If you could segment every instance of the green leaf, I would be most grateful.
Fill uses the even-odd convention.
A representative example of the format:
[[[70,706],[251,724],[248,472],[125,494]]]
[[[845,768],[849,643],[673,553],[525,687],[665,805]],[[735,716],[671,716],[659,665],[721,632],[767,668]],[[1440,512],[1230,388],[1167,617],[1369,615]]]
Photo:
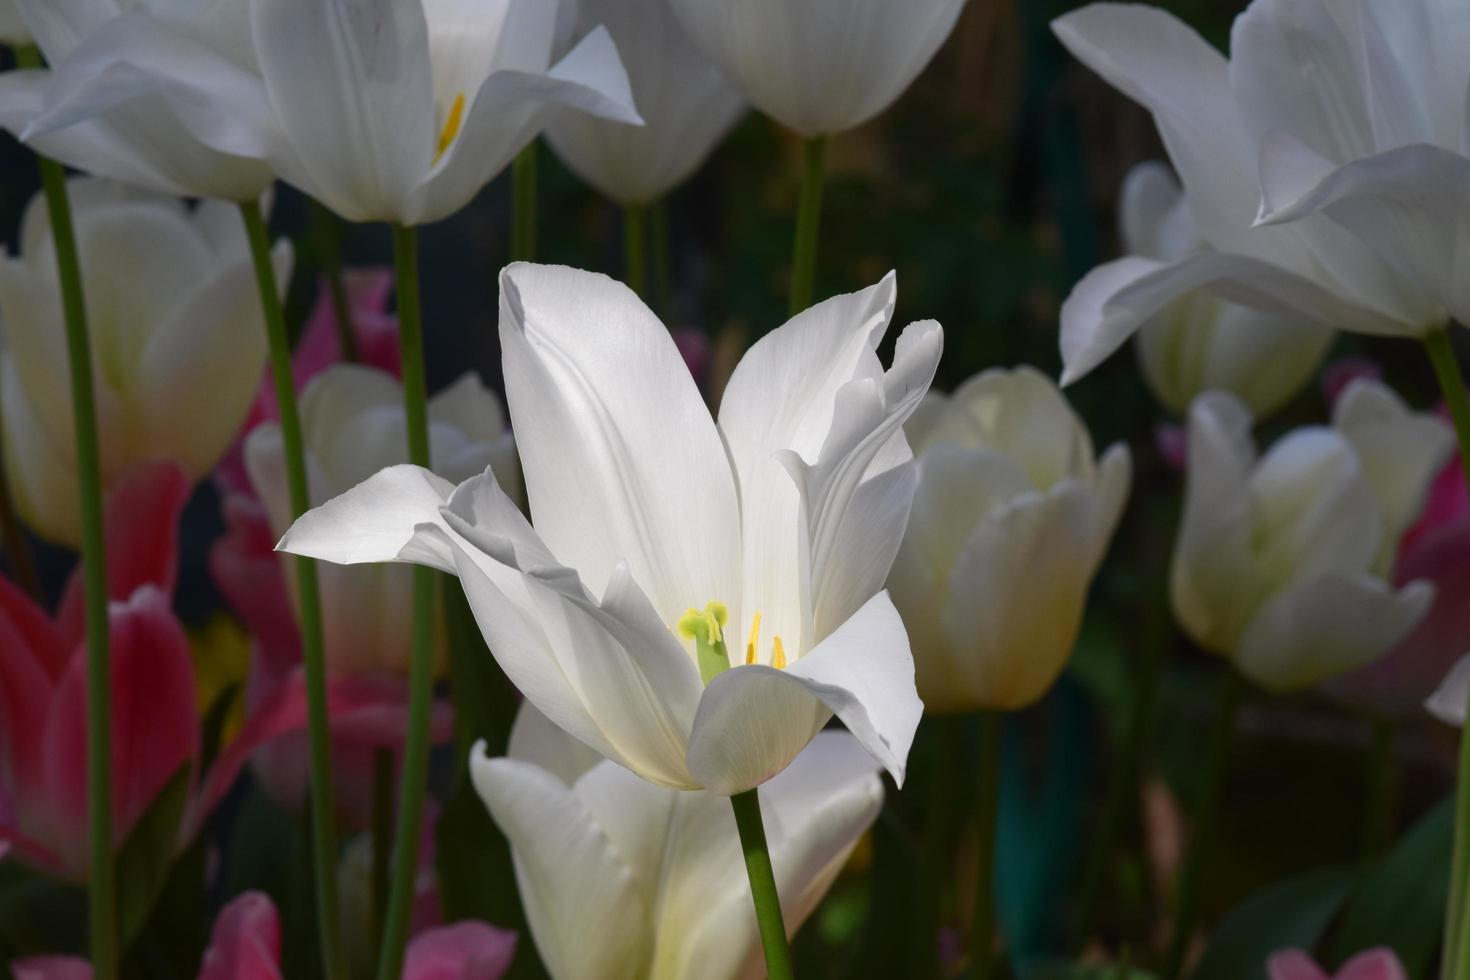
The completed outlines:
[[[1388,946],[1397,952],[1410,977],[1426,976],[1439,946],[1448,891],[1447,869],[1451,858],[1453,830],[1453,799],[1446,799],[1419,820],[1399,842],[1360,876],[1329,948],[1331,962],[1338,963],[1361,951],[1378,946]]]
[[[1265,980],[1265,965],[1270,954],[1285,947],[1314,948],[1345,900],[1354,881],[1354,869],[1333,867],[1304,873],[1274,884],[1252,896],[1232,911],[1213,933],[1205,953],[1192,976],[1192,980]]]
[[[140,819],[118,852],[116,866],[118,893],[118,926],[121,948],[126,950],[147,919],[166,882],[177,851],[180,829],[188,797],[191,767],[185,763],[170,779]]]
[[[84,955],[86,950],[86,893],[79,885],[53,878],[29,868],[12,858],[0,862],[0,965],[10,957],[46,953]]]

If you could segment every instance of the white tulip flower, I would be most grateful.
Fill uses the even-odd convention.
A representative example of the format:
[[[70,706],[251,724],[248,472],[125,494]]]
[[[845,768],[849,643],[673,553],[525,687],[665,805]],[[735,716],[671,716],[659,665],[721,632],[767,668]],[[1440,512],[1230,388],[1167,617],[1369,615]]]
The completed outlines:
[[[1236,395],[1258,416],[1267,416],[1289,401],[1315,374],[1334,338],[1334,331],[1320,324],[1262,311],[1227,301],[1208,289],[1187,292],[1163,308],[1141,328],[1134,342],[1145,379],[1157,399],[1172,412],[1184,416],[1195,397],[1209,390],[1226,390]],[[1178,260],[1204,249],[1182,188],[1167,167],[1154,161],[1135,166],[1125,181],[1119,202],[1121,238],[1129,253],[1162,262]]]
[[[1399,539],[1417,516],[1430,482],[1453,450],[1450,428],[1435,416],[1412,413],[1391,390],[1374,381],[1357,380],[1350,385],[1335,405],[1333,426],[1300,428],[1279,439],[1259,461],[1251,440],[1251,415],[1238,399],[1224,393],[1208,393],[1197,399],[1190,413],[1185,509],[1171,568],[1171,596],[1176,617],[1192,638],[1206,650],[1229,657],[1242,673],[1274,692],[1304,689],[1373,660],[1404,636],[1428,609],[1434,590],[1428,582],[1411,582],[1396,592],[1387,578]]]
[[[0,42],[13,47],[33,43],[18,6],[18,0],[0,0]]]
[[[628,123],[639,123],[619,56],[605,29],[593,30],[560,61],[551,64],[560,4],[546,0],[504,0],[490,5],[447,0],[211,0],[201,3],[126,12],[99,27],[58,66],[44,93],[44,109],[23,134],[28,140],[95,117],[106,121],[121,105],[132,111],[156,98],[203,146],[267,164],[273,172],[350,221],[382,220],[410,226],[434,221],[458,211],[543,128],[556,107],[565,106]],[[21,0],[42,7],[55,0]]]
[[[1470,23],[1458,5],[1415,0],[1387,4],[1358,0],[1258,0],[1235,22],[1229,60],[1176,17],[1152,6],[1098,2],[1054,21],[1055,34],[1075,56],[1153,114],[1206,250],[1164,260],[1134,254],[1100,266],[1078,283],[1063,307],[1061,344],[1067,382],[1083,376],[1120,346],[1133,332],[1180,296],[1206,287],[1231,300],[1299,321],[1372,335],[1420,337],[1454,317],[1470,317],[1470,289],[1457,274],[1459,247],[1450,230],[1463,226],[1465,192],[1439,172],[1445,155],[1425,145],[1401,153],[1434,161],[1392,190],[1383,185],[1381,168],[1332,214],[1314,214],[1284,226],[1256,227],[1260,211],[1285,219],[1328,204],[1346,185],[1326,180],[1323,162],[1300,151],[1303,145],[1344,160],[1381,145],[1428,144],[1458,148],[1470,62],[1460,56],[1470,42]],[[1416,209],[1436,212],[1437,231],[1400,217]]]
[[[717,68],[694,47],[664,0],[579,0],[578,30],[589,30],[600,23],[608,30],[627,66],[632,95],[645,124],[639,127],[574,111],[559,111],[546,131],[547,142],[569,169],[612,201],[625,205],[647,204],[657,200],[688,177],[743,115],[746,104]]]
[[[471,758],[471,772],[477,790],[511,844],[517,882],[536,948],[554,980],[751,980],[765,973],[736,825],[727,799],[712,793],[683,793],[649,784],[573,740],[527,703],[514,721],[507,758],[487,758],[480,744]],[[760,802],[786,927],[793,933],[819,903],[881,807],[884,792],[876,764],[848,732],[821,731],[791,765],[762,788]]]
[[[885,110],[908,88],[952,31],[965,0],[767,0],[667,0],[692,38],[759,110],[802,136],[812,137],[850,130]]]
[[[140,94],[136,75],[129,79],[124,68],[93,79],[86,74],[95,60],[93,37],[145,16],[125,0],[8,0],[20,10],[50,68],[13,71],[0,75],[0,127],[17,136],[27,133],[46,110],[48,95],[60,76],[89,89],[88,97],[97,101],[99,112],[62,129],[27,136],[29,144],[41,153],[84,172],[175,196],[195,196],[239,202],[257,201],[274,178],[266,163],[209,147],[192,135],[164,98]],[[237,50],[247,49],[248,25],[233,16],[246,5],[220,4],[208,17],[196,17],[195,27],[215,44]],[[54,70],[67,64],[64,74]]]
[[[1467,705],[1470,701],[1470,655],[1466,655],[1458,661],[1433,694],[1426,702],[1425,707],[1431,714],[1447,724],[1463,726],[1466,720]]]
[[[882,588],[913,500],[913,462],[902,428],[931,383],[943,342],[938,323],[914,323],[898,340],[893,366],[885,372],[874,353],[893,313],[894,280],[814,306],[761,339],[744,356],[726,388],[716,424],[667,330],[631,291],[605,277],[563,268],[516,264],[502,272],[500,330],[509,408],[521,455],[534,529],[488,475],[455,486],[414,467],[392,467],[299,519],[279,544],[280,549],[338,563],[401,561],[423,563],[458,575],[489,646],[513,684],[560,728],[654,783],[731,795],[755,787],[785,769],[834,713],[899,781],[921,710],[904,626]]]
[[[1128,448],[1116,444],[1097,460],[1089,433],[1053,382],[1032,368],[1010,370],[989,370],[969,380],[948,398],[932,392],[906,429],[918,458],[919,480],[908,528],[889,578],[889,588],[907,626],[913,648],[920,696],[930,712],[1018,709],[1036,701],[1049,689],[1072,652],[1081,624],[1087,593],[1126,501],[1132,471]]]
[[[310,501],[317,506],[348,490],[381,469],[405,460],[406,428],[401,382],[388,373],[364,366],[343,364],[330,367],[305,386],[300,405]],[[323,565],[319,569],[326,659],[336,673],[359,673],[379,670],[406,673],[411,650],[412,597],[410,569],[389,566],[358,568]],[[428,401],[430,455],[435,473],[456,483],[491,467],[498,481],[513,498],[519,497],[520,477],[514,444],[498,398],[470,372]],[[269,422],[254,428],[245,442],[245,462],[252,485],[264,504],[274,532],[281,535],[292,522],[284,447],[279,423]],[[295,575],[295,561],[283,560],[282,568],[287,577]]]
[[[257,393],[266,353],[261,309],[245,235],[233,207],[208,201],[190,211],[182,202],[90,178],[69,181],[93,354],[103,486],[136,461],[159,458],[177,459],[196,480],[210,470],[233,441]],[[44,538],[74,546],[81,538],[69,364],[49,213],[39,194],[25,212],[19,257],[0,259],[0,331],[4,338],[0,377],[6,469],[19,513]],[[284,279],[292,263],[289,242],[274,248],[275,273]]]

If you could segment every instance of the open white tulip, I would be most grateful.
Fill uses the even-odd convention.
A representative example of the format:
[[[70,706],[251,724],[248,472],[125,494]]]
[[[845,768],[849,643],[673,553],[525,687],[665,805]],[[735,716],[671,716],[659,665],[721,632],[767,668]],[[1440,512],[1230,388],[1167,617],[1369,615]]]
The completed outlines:
[[[335,365],[313,379],[303,391],[300,405],[310,500],[318,505],[348,490],[381,469],[405,459],[406,431],[401,382],[385,372],[358,365]],[[333,671],[344,673],[384,670],[406,673],[411,649],[412,597],[410,569],[389,566],[354,568],[324,565],[319,568],[326,658]],[[520,478],[515,449],[499,400],[470,372],[428,402],[430,454],[435,473],[456,483],[491,467],[500,485],[519,498]],[[255,427],[245,443],[245,460],[251,483],[265,505],[273,530],[282,534],[292,521],[284,449],[279,424],[272,422]],[[294,576],[295,562],[287,560],[281,564],[286,575]]]
[[[45,93],[45,112],[27,129],[27,139],[112,111],[134,99],[162,98],[175,118],[202,143],[218,151],[264,162],[277,174],[350,221],[383,220],[413,226],[457,212],[543,128],[555,107],[566,106],[629,123],[639,122],[616,49],[605,30],[594,30],[557,63],[551,64],[559,4],[545,0],[510,0],[490,5],[434,0],[222,0],[210,3],[131,11],[101,26],[60,65]],[[44,6],[53,0],[23,0]]]
[[[719,70],[694,47],[664,0],[578,0],[578,30],[588,30],[601,23],[610,33],[627,65],[632,94],[644,122],[641,127],[573,111],[559,111],[546,131],[547,141],[566,166],[608,198],[620,204],[646,204],[656,200],[687,178],[704,160],[745,111],[745,103]]]
[[[727,799],[711,793],[681,793],[648,784],[581,745],[525,703],[513,726],[507,758],[488,758],[479,745],[470,759],[474,785],[511,844],[516,876],[532,936],[553,980],[754,980],[765,975],[735,821]],[[882,807],[883,787],[874,762],[847,732],[829,731],[819,733],[793,763],[761,789],[760,802],[786,926],[793,933],[819,902]]]
[[[1088,590],[1126,501],[1132,471],[1127,447],[1115,445],[1095,460],[1090,434],[1052,382],[1031,367],[1012,370],[989,370],[969,380],[948,398],[932,392],[906,428],[918,458],[919,480],[909,525],[889,578],[891,594],[906,623],[913,648],[920,696],[930,712],[1019,709],[1039,699],[1056,679],[1075,645]]]
[[[177,459],[195,479],[208,472],[232,442],[256,395],[265,359],[265,340],[251,259],[238,216],[230,205],[207,201],[191,211],[178,200],[129,190],[102,180],[77,178],[69,182],[91,333],[103,487],[133,462],[157,458]],[[49,215],[40,194],[25,211],[20,257],[0,259],[0,329],[5,340],[0,376],[6,470],[20,515],[43,537],[74,546],[81,536],[69,367]],[[273,251],[277,276],[287,276],[292,258],[288,242]]]
[[[129,78],[120,70],[96,81],[99,114],[63,129],[30,136],[29,143],[41,153],[87,173],[177,196],[196,196],[242,202],[258,200],[274,178],[268,166],[261,161],[213,149],[195,138],[161,97],[134,95],[138,78]],[[118,22],[133,5],[123,0],[6,0],[6,6],[18,6],[34,33],[34,40],[52,68],[14,71],[0,75],[0,127],[20,137],[45,111],[48,93],[58,78],[57,68],[64,65],[73,85],[87,83],[91,37]],[[249,35],[245,24],[228,16],[245,5],[219,4],[209,17],[198,17],[195,26],[217,45],[239,47]]]
[[[1258,416],[1269,415],[1291,399],[1315,374],[1335,335],[1330,328],[1228,302],[1208,289],[1187,292],[1163,308],[1140,329],[1135,344],[1145,379],[1158,400],[1175,414],[1184,415],[1195,397],[1209,390],[1226,390],[1236,395]],[[1121,235],[1128,253],[1156,261],[1171,262],[1201,251],[1206,247],[1199,235],[1185,195],[1176,178],[1162,163],[1148,162],[1134,167],[1125,181],[1119,203]]]
[[[1470,286],[1456,276],[1458,241],[1422,235],[1416,223],[1396,221],[1407,185],[1359,208],[1363,220],[1343,223],[1321,213],[1276,228],[1253,226],[1262,205],[1261,174],[1265,174],[1268,211],[1322,174],[1299,155],[1282,154],[1282,133],[1310,134],[1357,144],[1366,139],[1437,141],[1453,130],[1457,148],[1470,64],[1462,56],[1470,29],[1458,5],[1415,0],[1393,3],[1257,0],[1235,24],[1229,61],[1187,26],[1160,8],[1099,2],[1056,20],[1054,32],[1074,55],[1152,113],[1182,183],[1197,230],[1209,249],[1166,261],[1134,254],[1096,268],[1077,285],[1063,307],[1061,343],[1067,381],[1084,376],[1169,303],[1198,288],[1209,288],[1232,300],[1296,320],[1366,334],[1418,337],[1444,324],[1448,315],[1470,315]],[[1440,209],[1442,226],[1462,218],[1465,195],[1436,180],[1411,186],[1428,209]]]
[[[1467,705],[1470,701],[1470,654],[1460,659],[1438,688],[1426,702],[1425,707],[1433,715],[1447,724],[1462,726],[1466,723]]]
[[[517,263],[501,273],[500,334],[510,412],[521,454],[534,530],[488,474],[456,486],[413,467],[392,467],[299,519],[278,546],[287,551],[339,563],[399,561],[422,562],[458,575],[490,647],[511,681],[552,721],[607,757],[660,785],[733,794],[753,788],[784,769],[834,713],[899,781],[920,712],[905,628],[882,588],[913,499],[913,461],[902,427],[931,383],[943,342],[938,323],[914,323],[899,338],[892,367],[885,373],[874,353],[893,312],[894,280],[817,305],[762,338],[742,359],[726,389],[716,425],[666,329],[629,289],[600,275]]]
[[[1453,449],[1449,426],[1433,416],[1412,413],[1388,388],[1374,381],[1354,381],[1335,405],[1333,427],[1306,427],[1287,434],[1258,461],[1251,441],[1249,412],[1234,396],[1210,392],[1196,400],[1190,414],[1185,508],[1170,575],[1174,613],[1189,635],[1206,650],[1229,657],[1245,675],[1276,692],[1306,688],[1376,658],[1405,635],[1428,609],[1433,590],[1427,582],[1412,582],[1395,592],[1387,578],[1399,538],[1418,515],[1427,487]]]
[[[922,71],[951,32],[965,0],[796,0],[667,0],[692,38],[758,109],[800,135],[810,137],[846,131],[874,117],[894,102]]]

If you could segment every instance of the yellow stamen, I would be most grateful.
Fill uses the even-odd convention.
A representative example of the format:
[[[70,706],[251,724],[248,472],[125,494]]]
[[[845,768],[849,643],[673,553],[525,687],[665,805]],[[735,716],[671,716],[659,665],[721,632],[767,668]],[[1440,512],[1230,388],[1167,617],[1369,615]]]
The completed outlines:
[[[760,612],[755,612],[753,619],[750,634],[747,643],[745,664],[750,665],[756,663],[756,655],[759,639],[762,618]]]
[[[465,96],[462,91],[456,95],[453,101],[447,117],[438,137],[434,159],[435,164],[447,150],[457,136],[462,126],[465,103]]]
[[[773,655],[771,665],[777,669],[783,669],[788,665],[781,638],[778,634],[773,640]]]

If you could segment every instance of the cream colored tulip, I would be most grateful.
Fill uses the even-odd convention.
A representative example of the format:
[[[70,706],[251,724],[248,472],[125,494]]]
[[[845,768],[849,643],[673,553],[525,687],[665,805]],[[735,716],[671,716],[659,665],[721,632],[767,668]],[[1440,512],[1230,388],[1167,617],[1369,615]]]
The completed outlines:
[[[1131,459],[1126,447],[1116,444],[1096,460],[1090,435],[1054,383],[1032,368],[986,371],[962,385],[950,398],[931,393],[906,430],[918,458],[918,483],[908,527],[889,579],[889,591],[907,626],[914,654],[919,694],[930,712],[1019,709],[1039,699],[1054,682],[1075,645],[1089,587],[1120,516],[1131,481]]]
[[[256,395],[266,357],[258,294],[244,232],[235,208],[208,201],[191,210],[175,199],[134,191],[100,180],[76,179],[69,182],[89,317],[104,486],[135,461],[153,458],[177,459],[195,479],[207,473],[234,439]],[[21,235],[21,255],[0,259],[0,327],[5,345],[0,367],[6,469],[19,512],[38,534],[59,543],[76,545],[80,534],[69,368],[50,222],[40,195],[27,208]],[[291,250],[284,241],[273,253],[278,278],[289,274]]]
[[[348,490],[379,469],[404,461],[406,441],[401,382],[383,371],[358,365],[335,365],[311,381],[302,393],[301,410],[311,503],[318,506]],[[348,567],[322,564],[319,569],[327,662],[335,672],[407,671],[411,649],[412,597],[410,569],[392,566]],[[428,402],[431,457],[436,474],[461,481],[493,467],[497,480],[514,497],[519,497],[520,473],[515,449],[499,399],[470,372]],[[265,504],[274,533],[282,534],[292,521],[280,425],[273,422],[257,427],[246,440],[245,459],[252,485]],[[286,574],[294,574],[294,559],[282,555]]]
[[[479,745],[470,761],[475,786],[511,844],[517,882],[533,940],[554,980],[754,980],[765,975],[739,839],[728,800],[711,792],[684,792],[651,785],[562,732],[526,701],[512,729],[508,757],[490,759]],[[786,927],[794,932],[818,904],[881,807],[884,791],[877,764],[849,732],[820,732],[789,767],[761,787],[760,802]]]
[[[1200,289],[1181,295],[1149,320],[1137,333],[1136,348],[1146,383],[1167,409],[1182,416],[1196,396],[1210,390],[1231,391],[1259,416],[1269,415],[1290,400],[1315,374],[1334,337],[1333,330],[1300,318],[1264,312],[1224,300],[1210,290]],[[1177,261],[1206,248],[1178,179],[1162,164],[1150,161],[1134,168],[1125,181],[1119,205],[1123,244],[1129,253],[1162,262]]]
[[[1453,450],[1449,426],[1433,416],[1412,413],[1392,391],[1377,382],[1358,380],[1337,401],[1332,427],[1306,427],[1287,434],[1258,460],[1250,433],[1253,418],[1237,397],[1211,392],[1197,399],[1190,412],[1185,508],[1171,569],[1171,592],[1176,619],[1202,648],[1230,658],[1242,673],[1274,692],[1304,689],[1376,658],[1405,635],[1428,608],[1434,589],[1420,581],[1395,590],[1387,578],[1398,540],[1418,514],[1429,482]]]

